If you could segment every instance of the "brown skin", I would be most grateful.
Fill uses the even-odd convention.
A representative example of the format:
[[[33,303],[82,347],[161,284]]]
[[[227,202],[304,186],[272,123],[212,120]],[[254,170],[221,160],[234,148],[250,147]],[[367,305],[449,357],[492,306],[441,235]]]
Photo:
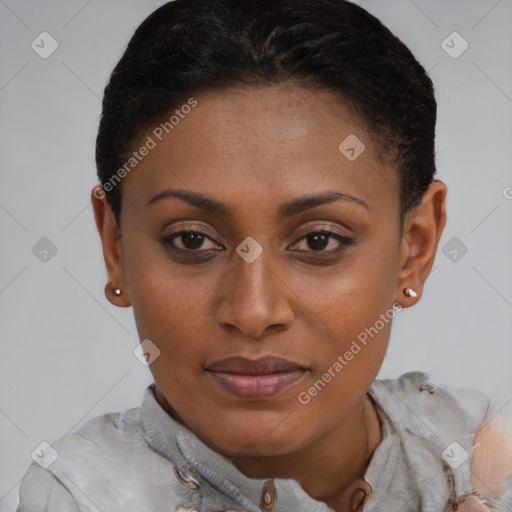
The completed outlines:
[[[360,119],[330,92],[282,85],[195,94],[198,104],[122,181],[121,236],[107,201],[91,196],[109,278],[124,294],[109,299],[120,307],[133,306],[139,338],[153,340],[162,354],[149,366],[169,411],[212,448],[231,458],[240,470],[251,477],[296,478],[310,495],[341,511],[346,487],[363,474],[381,438],[378,418],[367,393],[380,368],[388,346],[390,322],[305,406],[298,401],[298,393],[308,390],[366,328],[371,326],[396,303],[408,308],[421,298],[424,283],[431,269],[445,222],[446,186],[438,180],[429,186],[420,205],[405,217],[402,238],[399,227],[399,181],[395,168],[378,160],[371,136]],[[252,359],[271,354],[298,362],[308,370],[300,382],[269,399],[244,402],[221,388],[204,369],[212,361],[236,355]],[[278,206],[287,201],[327,190],[337,190],[364,200],[368,208],[349,200],[336,200],[277,221]],[[153,195],[168,188],[198,192],[224,202],[233,210],[233,217],[205,212],[179,199],[170,197],[145,206]],[[182,229],[196,229],[208,236],[200,247],[179,236],[172,244],[189,252],[222,248],[204,257],[172,256],[159,239]],[[331,231],[354,240],[338,256],[331,252],[344,244],[330,237],[318,251],[313,238],[302,238],[311,229]],[[366,149],[353,163],[340,153],[337,145],[353,132],[366,144]],[[249,235],[263,247],[262,255],[249,264],[234,250]],[[402,291],[406,286],[416,290],[417,298],[407,298]],[[145,141],[150,129],[138,142]]]

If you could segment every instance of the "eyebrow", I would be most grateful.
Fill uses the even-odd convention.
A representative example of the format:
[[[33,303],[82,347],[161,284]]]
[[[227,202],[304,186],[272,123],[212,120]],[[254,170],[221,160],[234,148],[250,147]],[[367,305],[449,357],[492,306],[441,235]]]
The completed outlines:
[[[302,197],[288,201],[280,205],[278,209],[278,216],[279,220],[298,214],[306,210],[341,199],[346,200],[364,207],[369,211],[369,207],[365,201],[355,196],[337,191],[326,191],[321,193]],[[154,195],[145,205],[148,206],[166,198],[177,198],[186,202],[191,205],[214,214],[229,217],[233,217],[233,210],[227,205],[215,199],[196,192],[181,190],[166,189]]]

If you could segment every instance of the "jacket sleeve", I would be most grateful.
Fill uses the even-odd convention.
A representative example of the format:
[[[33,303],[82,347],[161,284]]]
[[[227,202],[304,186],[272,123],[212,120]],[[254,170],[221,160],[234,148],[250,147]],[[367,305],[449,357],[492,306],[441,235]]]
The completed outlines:
[[[19,504],[16,512],[86,512],[86,510],[80,507],[71,494],[61,482],[50,472],[42,468],[33,461],[28,468],[20,483],[19,492]]]
[[[512,471],[506,480],[506,489],[500,497],[498,503],[493,511],[494,512],[508,512],[512,511]]]
[[[486,420],[475,436],[474,452],[471,466],[473,483],[480,494],[488,498],[493,505],[490,509],[497,512],[512,512],[512,418],[503,418],[497,413],[491,410]]]

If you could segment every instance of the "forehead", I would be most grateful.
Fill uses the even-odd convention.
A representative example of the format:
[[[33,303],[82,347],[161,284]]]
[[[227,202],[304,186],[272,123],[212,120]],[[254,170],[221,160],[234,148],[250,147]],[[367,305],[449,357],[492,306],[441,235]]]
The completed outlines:
[[[372,136],[359,117],[335,94],[325,90],[307,89],[291,84],[226,89],[197,93],[157,121],[140,137],[133,150],[147,145],[152,147],[126,177],[123,186],[123,203],[140,207],[155,194],[166,188],[186,189],[213,196],[222,201],[234,204],[249,196],[259,195],[260,204],[283,200],[329,189],[359,196],[369,203],[398,203],[398,177],[396,172],[379,160]]]

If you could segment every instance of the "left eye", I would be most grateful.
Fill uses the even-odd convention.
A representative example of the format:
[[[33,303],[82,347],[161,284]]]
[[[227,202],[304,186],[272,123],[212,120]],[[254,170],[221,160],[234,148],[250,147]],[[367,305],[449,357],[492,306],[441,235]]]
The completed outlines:
[[[353,244],[353,240],[340,234],[324,230],[320,230],[316,231],[310,231],[299,240],[295,245],[303,240],[307,240],[307,246],[312,250],[306,250],[303,252],[313,252],[336,253],[340,252],[347,246]],[[330,245],[329,244],[333,239],[337,241],[337,248],[327,251],[323,250]]]

